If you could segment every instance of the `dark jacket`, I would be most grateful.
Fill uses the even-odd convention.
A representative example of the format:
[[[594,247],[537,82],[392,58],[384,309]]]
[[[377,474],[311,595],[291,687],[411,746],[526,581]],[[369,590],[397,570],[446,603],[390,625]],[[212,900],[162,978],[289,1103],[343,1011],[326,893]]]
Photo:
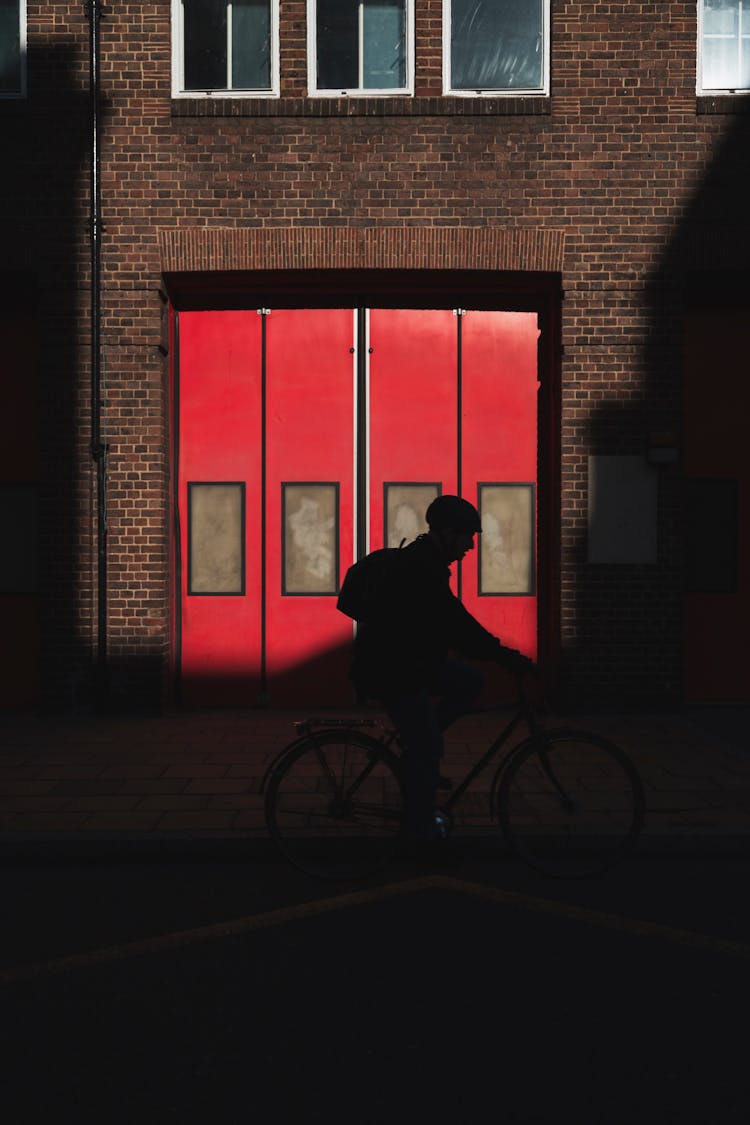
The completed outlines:
[[[503,649],[499,640],[485,629],[461,604],[449,588],[450,570],[440,556],[434,543],[425,534],[401,550],[378,593],[378,610],[367,624],[359,624],[354,647],[353,678],[361,694],[380,698],[411,693],[434,685],[449,652],[490,660],[498,659]]]

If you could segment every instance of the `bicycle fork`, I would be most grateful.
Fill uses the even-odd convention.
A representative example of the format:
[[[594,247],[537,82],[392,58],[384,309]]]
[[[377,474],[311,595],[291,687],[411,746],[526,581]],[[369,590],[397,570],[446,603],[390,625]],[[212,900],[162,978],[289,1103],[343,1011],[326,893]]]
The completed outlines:
[[[537,731],[534,736],[534,742],[539,744],[537,752],[543,771],[553,786],[560,798],[565,812],[571,814],[575,811],[575,804],[567,794],[558,780],[550,761],[549,748],[549,741],[542,732]]]

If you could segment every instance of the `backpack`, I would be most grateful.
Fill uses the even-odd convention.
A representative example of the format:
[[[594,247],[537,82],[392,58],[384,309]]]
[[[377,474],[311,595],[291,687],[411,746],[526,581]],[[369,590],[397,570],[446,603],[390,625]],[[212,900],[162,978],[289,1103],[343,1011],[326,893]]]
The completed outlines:
[[[347,616],[359,622],[366,622],[371,615],[378,610],[379,599],[383,588],[389,578],[394,574],[396,561],[401,549],[392,547],[375,550],[349,567],[343,581],[337,601],[337,609]]]

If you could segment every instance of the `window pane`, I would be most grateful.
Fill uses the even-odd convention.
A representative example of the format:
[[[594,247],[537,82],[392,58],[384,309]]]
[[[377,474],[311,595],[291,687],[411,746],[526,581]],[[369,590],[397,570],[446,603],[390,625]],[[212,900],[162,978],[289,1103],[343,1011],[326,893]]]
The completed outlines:
[[[404,88],[406,81],[405,7],[399,0],[381,0],[381,2],[366,2],[363,6],[363,54],[363,84],[365,88],[379,89]]]
[[[739,10],[739,0],[705,0],[703,16],[703,27],[704,35],[726,35],[735,36],[737,32],[737,25]]]
[[[750,0],[703,0],[702,89],[750,89]]]
[[[183,0],[184,24],[184,81],[186,90],[214,90],[227,88],[227,0]]]
[[[537,89],[543,86],[542,56],[543,0],[452,0],[451,19],[451,70],[452,88],[476,90],[507,89]]]
[[[244,554],[245,492],[243,483],[192,483],[188,484],[188,574],[188,593],[192,595],[211,594],[244,594]]]
[[[284,483],[282,485],[282,595],[299,595],[334,594],[338,591],[339,530],[338,505],[339,491],[337,483]]]
[[[535,563],[534,559],[535,525],[534,499],[535,487],[533,483],[484,483],[479,485],[479,502],[483,532],[479,539],[479,594],[484,595],[533,595],[535,591]]]
[[[424,517],[428,506],[440,493],[441,487],[439,483],[421,483],[385,482],[384,487],[384,545],[390,547],[399,547],[403,540],[410,542],[428,530]]]
[[[269,89],[271,85],[270,6],[267,0],[234,0],[232,7],[232,88],[237,89]]]
[[[317,86],[322,89],[349,89],[358,87],[358,4],[353,0],[317,0]]]
[[[19,9],[19,0],[0,0],[0,93],[19,93],[21,88],[20,20]]]
[[[343,90],[360,89],[398,89],[406,86],[406,0],[317,0],[317,84],[319,89]]]
[[[736,39],[705,39],[704,43],[703,56],[703,89],[735,89],[741,85],[739,75]]]

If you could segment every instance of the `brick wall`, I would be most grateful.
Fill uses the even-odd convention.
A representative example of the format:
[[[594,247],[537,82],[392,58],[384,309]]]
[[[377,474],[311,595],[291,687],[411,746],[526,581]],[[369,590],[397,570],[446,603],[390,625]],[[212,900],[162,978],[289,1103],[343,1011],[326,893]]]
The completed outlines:
[[[644,453],[649,433],[679,428],[682,285],[688,269],[738,265],[747,249],[747,226],[737,185],[747,184],[746,101],[695,99],[695,2],[556,2],[552,4],[551,97],[535,99],[441,98],[441,0],[417,0],[415,98],[306,99],[306,6],[299,0],[281,0],[281,99],[170,100],[170,13],[168,0],[107,4],[102,20],[102,132],[104,429],[109,443],[109,632],[112,663],[129,669],[141,660],[155,683],[165,670],[169,643],[169,483],[167,381],[160,288],[164,266],[188,267],[181,245],[222,269],[257,268],[265,247],[298,247],[296,265],[306,266],[304,231],[318,231],[316,266],[332,265],[339,241],[328,232],[383,231],[379,245],[408,245],[403,232],[438,231],[453,244],[467,246],[467,232],[481,232],[477,245],[524,246],[526,258],[511,268],[546,268],[528,247],[562,247],[562,364],[561,631],[563,673],[568,680],[649,681],[658,689],[673,690],[679,681],[679,468],[660,469],[660,561],[656,567],[589,566],[586,562],[588,453]],[[87,22],[83,4],[28,0],[29,96],[25,103],[0,103],[7,150],[17,153],[10,175],[1,178],[8,271],[31,269],[38,278],[46,485],[48,690],[54,695],[74,664],[90,659],[95,634],[93,465],[88,451]],[[430,241],[433,267],[444,267],[439,240]]]

